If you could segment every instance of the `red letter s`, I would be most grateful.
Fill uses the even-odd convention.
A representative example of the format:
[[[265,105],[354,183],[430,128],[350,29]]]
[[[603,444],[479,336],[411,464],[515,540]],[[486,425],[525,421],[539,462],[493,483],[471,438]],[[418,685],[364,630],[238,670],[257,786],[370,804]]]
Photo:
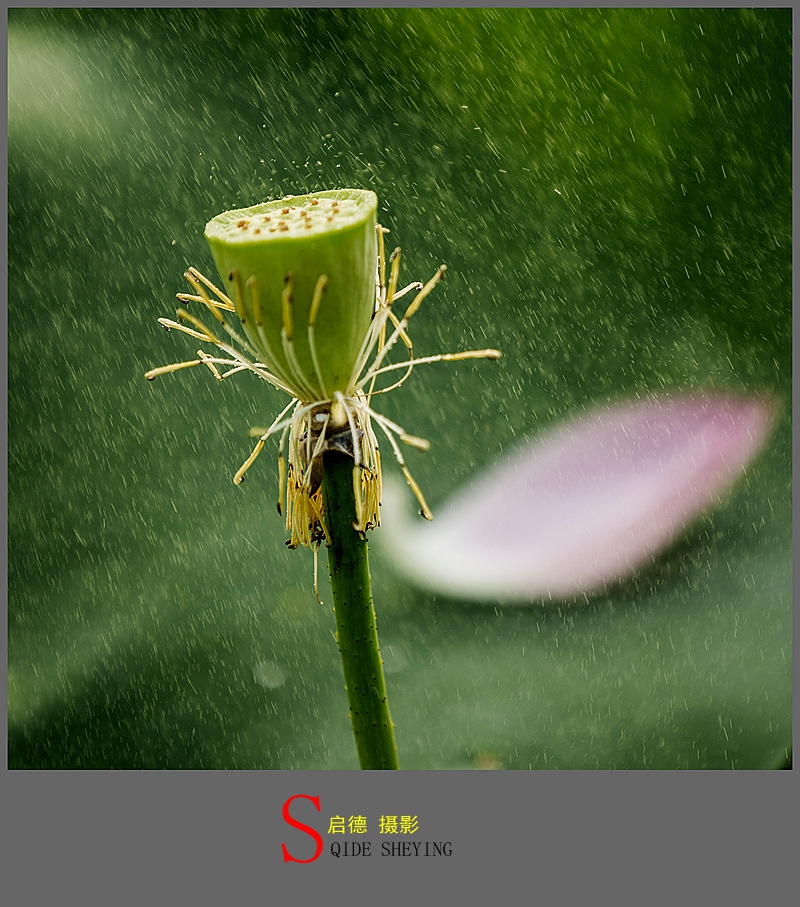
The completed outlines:
[[[316,841],[316,850],[313,856],[309,859],[305,860],[301,860],[294,857],[288,852],[286,845],[282,843],[283,857],[285,863],[291,861],[301,863],[310,863],[317,859],[321,854],[323,847],[323,841],[320,834],[313,828],[298,821],[291,816],[289,811],[289,807],[292,801],[299,798],[310,800],[315,806],[317,811],[320,812],[320,800],[319,796],[312,797],[312,796],[301,794],[292,796],[284,803],[282,813],[284,820],[293,827],[311,836]]]

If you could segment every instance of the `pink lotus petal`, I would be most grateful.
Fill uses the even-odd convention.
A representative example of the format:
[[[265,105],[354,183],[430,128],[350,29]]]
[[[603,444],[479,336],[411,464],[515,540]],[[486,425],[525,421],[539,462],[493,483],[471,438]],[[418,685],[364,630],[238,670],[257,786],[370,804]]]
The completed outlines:
[[[684,531],[688,523],[718,501],[764,444],[777,407],[767,398],[695,392],[624,401],[585,413],[491,466],[449,501],[437,507],[433,524],[400,519],[387,499],[385,546],[401,571],[426,588],[466,599],[517,602],[546,598],[565,598],[599,589],[610,582],[624,578],[648,562]]]

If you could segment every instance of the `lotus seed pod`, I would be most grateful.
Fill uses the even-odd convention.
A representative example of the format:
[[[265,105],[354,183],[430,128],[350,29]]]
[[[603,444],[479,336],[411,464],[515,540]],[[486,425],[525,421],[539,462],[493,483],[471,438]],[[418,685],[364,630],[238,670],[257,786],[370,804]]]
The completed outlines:
[[[215,217],[206,225],[205,234],[220,273],[248,339],[264,363],[298,399],[308,401],[329,399],[334,391],[347,392],[375,308],[377,247],[376,226],[377,195],[369,190],[341,189],[285,198],[242,209],[227,211]]]

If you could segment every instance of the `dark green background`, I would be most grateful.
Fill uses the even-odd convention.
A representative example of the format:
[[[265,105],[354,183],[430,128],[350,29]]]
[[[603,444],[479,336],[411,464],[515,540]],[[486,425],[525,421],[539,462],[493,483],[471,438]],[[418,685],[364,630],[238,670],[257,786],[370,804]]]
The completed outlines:
[[[413,334],[418,355],[488,345],[503,348],[501,362],[431,366],[380,404],[386,414],[433,442],[432,451],[408,457],[433,506],[507,448],[580,408],[628,393],[700,386],[775,393],[783,412],[767,450],[728,500],[640,576],[594,600],[503,609],[431,598],[392,574],[373,545],[374,590],[401,763],[406,768],[766,768],[785,763],[791,739],[791,10],[166,10],[10,10],[9,18],[9,765],[14,768],[356,768],[328,593],[321,608],[311,593],[311,555],[284,549],[273,456],[265,453],[240,489],[230,479],[250,450],[247,427],[263,424],[283,405],[281,395],[246,375],[221,385],[196,370],[145,383],[145,369],[194,355],[193,340],[159,329],[156,318],[171,313],[188,264],[213,273],[201,230],[211,215],[282,195],[342,186],[371,187],[381,197],[380,218],[404,250],[405,276],[425,279],[445,260],[449,276],[416,317]]]

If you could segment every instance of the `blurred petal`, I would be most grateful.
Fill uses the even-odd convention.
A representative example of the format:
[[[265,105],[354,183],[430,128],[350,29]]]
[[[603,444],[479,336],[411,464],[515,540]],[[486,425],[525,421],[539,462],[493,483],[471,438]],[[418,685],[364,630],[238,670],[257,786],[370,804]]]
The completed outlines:
[[[776,405],[768,398],[695,392],[624,401],[585,413],[495,463],[436,510],[434,523],[413,522],[396,503],[397,488],[386,488],[382,542],[398,569],[419,585],[435,591],[466,599],[518,602],[588,593],[630,575],[681,535],[689,523],[721,499],[763,445],[773,421]]]

